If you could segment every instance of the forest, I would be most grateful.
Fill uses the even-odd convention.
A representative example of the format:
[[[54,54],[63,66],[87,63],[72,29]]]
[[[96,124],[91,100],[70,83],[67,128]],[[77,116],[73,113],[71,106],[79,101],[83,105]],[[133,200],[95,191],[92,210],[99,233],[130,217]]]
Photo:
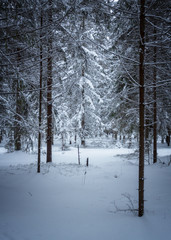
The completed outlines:
[[[143,107],[145,140],[149,145],[159,135],[163,142],[168,134],[170,135],[171,94],[170,67],[170,6],[169,1],[137,1],[133,0],[105,1],[93,1],[89,0],[81,1],[58,0],[48,1],[1,1],[1,10],[0,14],[1,20],[0,31],[1,35],[0,64],[1,73],[0,80],[0,111],[1,115],[0,122],[1,142],[4,136],[7,140],[6,147],[9,151],[22,150],[28,151],[33,148],[35,140],[39,138],[47,142],[49,156],[47,161],[51,161],[51,146],[55,137],[60,137],[62,141],[62,147],[65,148],[66,141],[81,141],[81,145],[86,145],[86,138],[106,134],[113,134],[115,139],[137,137],[139,133],[139,126],[140,118],[139,109]],[[144,6],[144,32],[140,34],[140,6],[143,2]],[[143,88],[143,102],[139,100],[140,93]],[[143,70],[143,83],[140,74]],[[144,70],[139,69],[142,64]],[[143,50],[143,59],[140,53]]]
[[[131,149],[136,145],[139,172],[138,183],[139,198],[138,213],[140,217],[144,215],[144,166],[146,162],[150,165],[159,163],[158,154],[158,146],[165,143],[170,150],[171,119],[171,3],[167,0],[32,0],[1,0],[0,5],[0,122],[0,142],[9,154],[19,152],[36,153],[37,170],[40,174],[42,158],[47,163],[53,163],[53,147],[57,141],[60,145],[60,150],[64,152],[73,146],[79,151],[79,146],[83,152],[90,146],[90,139],[111,139],[113,146],[117,146],[118,142]]]

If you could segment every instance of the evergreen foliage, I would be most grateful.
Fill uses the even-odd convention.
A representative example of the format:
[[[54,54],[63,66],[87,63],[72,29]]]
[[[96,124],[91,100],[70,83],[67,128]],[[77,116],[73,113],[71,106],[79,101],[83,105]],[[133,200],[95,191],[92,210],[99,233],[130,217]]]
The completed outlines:
[[[50,123],[51,130],[51,145],[54,138],[58,137],[62,138],[62,145],[70,139],[79,141],[85,146],[87,137],[113,133],[116,139],[119,136],[129,138],[138,135],[139,123],[139,72],[139,23],[140,1],[129,0],[107,1],[100,0],[96,1],[87,0],[79,1],[62,0],[42,1],[37,0],[33,1],[8,1],[2,0],[0,4],[0,32],[1,38],[0,57],[0,115],[0,126],[1,138],[6,138],[6,145],[9,151],[34,149],[33,141],[37,138],[40,131],[42,140],[47,142],[47,130]],[[146,143],[152,144],[155,127],[158,135],[164,139],[171,132],[171,109],[170,104],[171,100],[170,61],[170,6],[168,1],[146,0],[145,5],[145,115],[145,133]],[[40,43],[42,47],[42,87],[41,92],[42,96],[41,129],[39,125],[40,57]],[[50,103],[52,108],[47,117],[47,110]],[[48,82],[50,71],[52,80]],[[156,118],[154,118],[154,109],[156,109]],[[46,96],[51,91],[51,98]],[[39,23],[42,15],[42,25]],[[52,122],[48,123],[50,117]]]

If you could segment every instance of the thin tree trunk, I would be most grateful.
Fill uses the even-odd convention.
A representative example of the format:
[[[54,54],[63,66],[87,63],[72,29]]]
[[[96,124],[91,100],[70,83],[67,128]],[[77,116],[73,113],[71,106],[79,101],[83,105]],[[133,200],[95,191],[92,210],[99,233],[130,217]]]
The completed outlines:
[[[84,84],[83,82],[82,91],[82,99],[84,111],[82,114],[81,126],[82,130],[81,139],[81,145],[84,146],[85,146],[85,97],[84,88]],[[82,75],[84,78],[84,68],[82,71]]]
[[[0,131],[0,144],[2,142],[3,138],[3,133],[1,129]]]
[[[141,0],[140,3],[140,53],[139,58],[140,56],[139,71],[139,81],[140,85],[139,90],[139,137],[140,135],[139,144],[139,217],[143,216],[144,212],[144,63],[145,47],[144,43],[145,27],[145,0]]]
[[[40,173],[40,169],[41,155],[41,133],[42,117],[42,83],[43,69],[43,65],[42,61],[43,57],[42,48],[42,30],[43,20],[42,11],[41,9],[40,24],[40,29],[41,27],[40,32],[40,80],[39,85],[40,89],[39,94],[39,126],[38,143],[38,159],[37,172]]]
[[[16,109],[15,122],[14,137],[15,149],[16,151],[21,150],[21,140],[20,127],[19,123],[20,119],[19,114],[20,114],[19,109],[19,85],[18,80],[17,78],[16,95]]]
[[[80,166],[80,156],[79,145],[78,146],[78,163]]]
[[[47,162],[52,162],[52,29],[51,31],[52,25],[52,0],[48,0],[49,6],[49,10],[48,17],[50,32],[49,30],[48,48],[48,71],[47,88]]]
[[[20,86],[19,76],[17,72],[16,88],[16,108],[15,123],[14,136],[14,140],[15,150],[21,150],[21,128],[19,123],[21,119],[20,118],[20,113],[21,103],[19,94]],[[18,66],[20,65],[19,64],[21,57],[19,53],[18,54],[17,58],[17,62]],[[19,52],[20,50],[18,47],[17,50]],[[18,69],[20,68],[18,67]]]
[[[157,49],[155,45],[154,47],[154,55],[153,59],[154,63],[153,78],[153,98],[154,102],[153,107],[153,163],[156,163],[157,161],[157,99],[156,82],[156,65]],[[154,45],[156,41],[156,29],[154,26]]]
[[[83,110],[84,108],[82,115],[81,125],[82,129],[81,140],[81,145],[85,147],[85,91],[84,86],[84,82],[83,80],[82,92],[82,96]],[[85,14],[83,13],[82,29],[84,32],[85,26]],[[85,66],[82,66],[82,77],[84,77],[85,73]]]
[[[146,109],[145,120],[145,126],[146,124],[145,131],[145,154],[147,154],[148,158],[148,162],[150,165],[150,135],[149,137],[150,131],[150,122],[149,120],[150,114],[148,109]]]
[[[16,86],[16,112],[15,116],[14,133],[14,146],[16,151],[21,150],[21,128],[20,123],[21,117],[20,119],[21,105],[19,90],[20,91],[19,69],[20,64],[21,56],[19,52],[20,52],[20,48],[18,46],[17,49],[16,49],[18,53],[17,54],[17,72]],[[18,10],[18,6],[16,3],[16,14],[17,15]]]

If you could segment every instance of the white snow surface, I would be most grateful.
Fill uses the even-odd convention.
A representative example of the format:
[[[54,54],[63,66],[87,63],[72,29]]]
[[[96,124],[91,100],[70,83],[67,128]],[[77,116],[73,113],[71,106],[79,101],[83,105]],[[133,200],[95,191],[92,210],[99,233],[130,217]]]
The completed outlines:
[[[77,148],[73,146],[66,151],[62,152],[56,144],[53,148],[53,162],[46,165],[46,155],[42,155],[41,173],[37,174],[37,155],[21,152],[7,153],[3,147],[0,148],[0,239],[3,240],[111,240],[169,240],[171,235],[171,165],[168,165],[171,154],[171,148],[164,145],[159,145],[158,155],[160,163],[145,166],[145,210],[144,217],[137,217],[138,199],[138,158],[133,149],[112,147],[110,148],[80,148],[81,165],[77,165]],[[84,166],[88,157],[89,159],[89,167]]]

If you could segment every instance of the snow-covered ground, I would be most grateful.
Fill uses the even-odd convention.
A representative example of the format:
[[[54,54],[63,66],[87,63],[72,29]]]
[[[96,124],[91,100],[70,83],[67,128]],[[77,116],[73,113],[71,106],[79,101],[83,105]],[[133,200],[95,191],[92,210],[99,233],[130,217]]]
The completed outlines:
[[[3,147],[0,148],[0,239],[3,240],[106,240],[160,240],[162,239],[169,240],[171,235],[171,164],[168,166],[171,154],[171,148],[160,144],[158,152],[160,163],[145,166],[145,205],[145,214],[140,219],[137,215],[138,183],[138,164],[137,155],[133,154],[134,149],[130,149],[121,147],[101,148],[100,147],[80,149],[81,165],[78,165],[77,150],[74,146],[63,152],[56,146],[53,147],[53,163],[49,164],[45,163],[45,155],[42,155],[41,173],[37,175],[37,158],[36,154],[30,154],[22,152],[7,153]],[[89,160],[89,167],[85,166],[87,157]]]

